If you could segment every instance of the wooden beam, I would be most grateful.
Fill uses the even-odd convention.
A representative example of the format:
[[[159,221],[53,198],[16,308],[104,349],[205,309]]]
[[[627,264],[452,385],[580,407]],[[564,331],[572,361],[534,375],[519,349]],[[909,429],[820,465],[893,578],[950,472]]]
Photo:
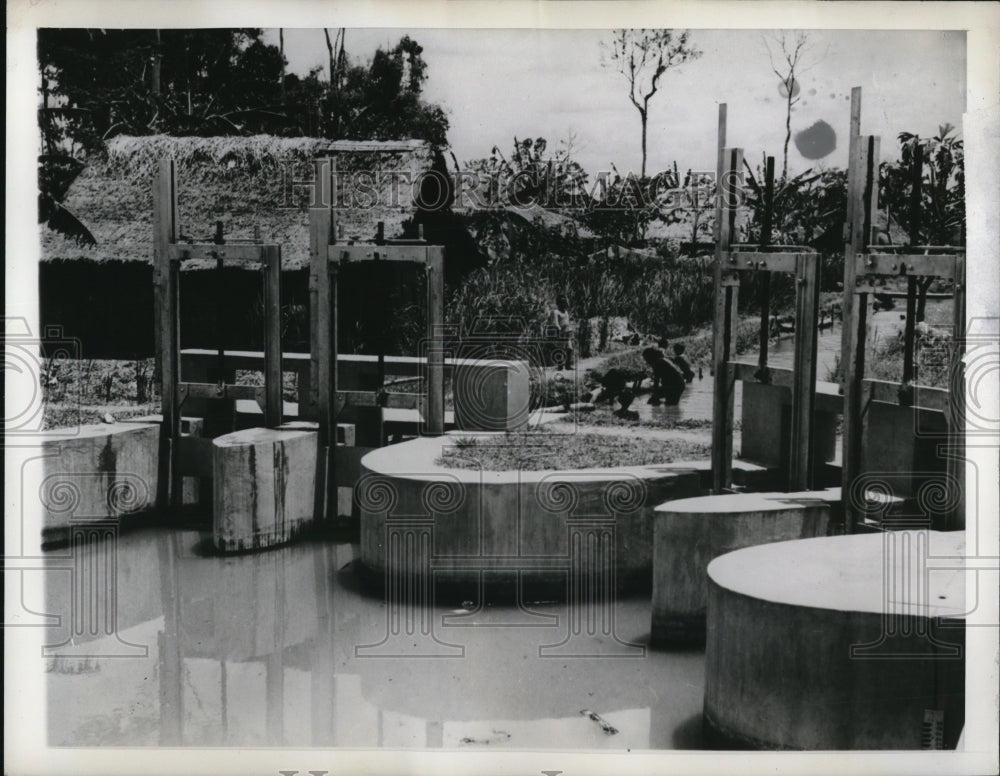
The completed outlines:
[[[742,168],[742,148],[725,149],[723,170],[719,183],[719,194],[716,201],[716,218],[719,228],[714,271],[715,289],[715,303],[713,355],[714,384],[713,389],[713,428],[712,457],[713,489],[717,494],[732,486],[732,444],[734,401],[734,380],[728,365],[731,355],[732,331],[737,319],[738,285],[726,282],[729,252],[735,239],[735,220],[739,199],[737,176]]]
[[[760,299],[761,305],[759,327],[759,357],[758,362],[761,376],[766,378],[768,366],[768,352],[770,332],[770,273],[766,272],[760,276]],[[766,249],[771,243],[771,233],[773,226],[774,172],[774,156],[767,156],[765,168],[765,187],[764,208],[759,241],[762,249]],[[766,266],[766,260],[760,260],[757,265],[761,269]]]
[[[326,520],[330,509],[335,510],[336,500],[328,501],[328,494],[336,489],[333,483],[333,447],[335,438],[330,436],[333,409],[331,405],[330,380],[331,362],[336,363],[336,354],[331,354],[336,345],[330,338],[331,327],[330,278],[328,256],[328,247],[335,224],[330,192],[332,160],[317,160],[314,164],[315,191],[309,212],[310,234],[310,268],[309,283],[310,305],[310,359],[311,363],[310,406],[304,410],[300,406],[300,414],[318,421],[318,457],[316,471],[315,515],[317,520]]]
[[[275,428],[282,424],[283,392],[283,380],[281,330],[282,326],[281,313],[281,252],[279,246],[266,246],[264,250],[264,263],[263,272],[265,296],[265,367],[264,371],[266,388],[265,423],[268,428]]]
[[[945,527],[950,530],[964,530],[966,523],[965,518],[966,498],[965,431],[966,405],[964,371],[963,363],[966,331],[966,292],[965,257],[963,253],[957,259],[955,270],[952,352],[949,411],[947,415],[948,427],[948,441],[946,450],[948,483],[958,488],[958,498],[952,500],[956,505],[954,511],[946,517]]]
[[[948,253],[926,254],[888,253],[874,252],[855,256],[855,275],[875,275],[887,277],[907,277],[914,276],[953,279],[955,275],[955,267],[958,254]]]
[[[794,368],[792,396],[791,436],[788,486],[790,491],[801,491],[813,489],[814,452],[813,439],[814,433],[817,343],[821,257],[817,254],[812,256],[800,255],[796,278],[796,322]]]
[[[428,247],[424,245],[391,245],[357,244],[353,245],[335,244],[328,247],[328,255],[330,263],[354,263],[370,261],[379,261],[413,263],[424,265],[428,259]]]
[[[215,261],[221,258],[224,262],[258,264],[262,263],[266,249],[278,247],[270,244],[227,244],[221,245],[209,243],[196,243],[190,244],[176,242],[168,246],[168,255],[171,260],[188,261],[202,260]]]
[[[435,246],[426,249],[427,267],[427,371],[426,434],[434,436],[438,436],[444,433],[444,267],[445,256],[444,248]]]
[[[877,203],[878,138],[860,135],[861,87],[852,90],[847,203],[847,221],[845,225],[844,282],[842,305],[842,336],[841,359],[844,401],[842,452],[842,493],[849,494],[854,481],[860,472],[862,451],[862,430],[861,382],[864,376],[868,295],[857,291],[858,268],[857,257],[871,241],[872,212]],[[847,533],[853,533],[861,516],[845,496],[844,505]]]
[[[179,487],[172,487],[181,481],[175,474],[177,453],[177,441],[180,437],[180,416],[177,403],[176,386],[179,378],[178,347],[179,342],[177,314],[177,277],[169,255],[169,247],[178,235],[178,212],[176,190],[176,168],[172,159],[161,159],[158,164],[158,173],[153,193],[154,311],[154,334],[156,342],[156,365],[160,372],[162,421],[160,438],[157,507],[163,510],[177,506],[180,500]]]
[[[186,382],[178,382],[177,387],[177,392],[181,401],[188,399],[215,399],[242,400],[253,400],[265,408],[267,392],[266,386],[257,386],[237,384],[229,384]]]
[[[381,407],[397,409],[421,409],[424,402],[423,394],[411,393],[381,393],[377,391],[337,391],[338,400],[345,406],[370,407]]]
[[[779,272],[791,274],[796,273],[799,257],[809,257],[817,255],[814,251],[792,253],[788,252],[746,251],[735,250],[726,253],[724,266],[726,271]]]

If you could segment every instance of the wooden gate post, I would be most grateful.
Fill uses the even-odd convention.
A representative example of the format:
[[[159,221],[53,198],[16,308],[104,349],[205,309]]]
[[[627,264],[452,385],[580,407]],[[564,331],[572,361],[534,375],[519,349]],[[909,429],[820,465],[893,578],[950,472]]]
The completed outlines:
[[[159,469],[156,500],[157,506],[161,510],[178,507],[181,499],[181,480],[177,459],[181,425],[177,392],[179,377],[178,274],[169,256],[169,245],[177,240],[180,231],[176,184],[176,168],[173,159],[160,159],[158,165],[158,173],[153,195],[154,213],[153,223],[154,239],[154,332],[156,347],[156,365],[160,372],[162,417],[159,451]]]
[[[852,486],[861,469],[863,425],[862,395],[867,337],[867,317],[868,293],[857,289],[856,259],[858,255],[866,253],[871,238],[874,215],[877,206],[879,139],[874,136],[852,136],[852,150],[848,178],[848,218],[844,257],[844,280],[842,344],[843,396],[842,489],[847,533],[854,533],[858,520],[858,511],[852,501]],[[852,128],[860,117],[860,87],[852,90]]]
[[[328,259],[331,236],[336,233],[331,185],[333,178],[333,159],[319,159],[314,162],[314,191],[309,213],[310,223],[310,347],[311,375],[309,416],[318,421],[318,434],[315,513],[318,520],[326,519],[329,510],[336,507],[336,488],[334,472],[335,418],[335,407],[330,404],[336,400],[335,389],[331,391],[331,382],[336,379],[331,369],[334,344],[331,338],[336,326],[335,315],[331,317],[331,279]]]
[[[737,188],[739,172],[743,163],[742,149],[730,148],[723,151],[720,177],[717,183],[716,214],[718,237],[716,244],[714,273],[715,289],[715,305],[713,355],[713,368],[714,374],[712,452],[713,492],[720,493],[732,485],[732,445],[734,405],[734,375],[728,365],[731,356],[732,330],[737,320],[738,290],[739,280],[730,277],[725,265],[735,237],[736,223],[740,193]],[[724,114],[720,110],[720,124]]]
[[[443,312],[444,300],[444,248],[430,245],[427,249],[427,355],[427,365],[426,434],[438,437],[444,433],[444,318]]]
[[[795,371],[794,369],[791,414],[791,434],[788,491],[802,491],[811,489],[813,485],[814,462],[814,449],[815,393],[817,370],[817,355],[818,317],[821,259],[819,254],[799,254],[796,262]]]
[[[279,246],[266,246],[263,252],[262,274],[264,279],[265,305],[265,384],[266,388],[265,409],[265,425],[271,429],[281,425],[283,418],[283,385],[281,327],[281,300],[280,296],[281,274],[281,252]]]

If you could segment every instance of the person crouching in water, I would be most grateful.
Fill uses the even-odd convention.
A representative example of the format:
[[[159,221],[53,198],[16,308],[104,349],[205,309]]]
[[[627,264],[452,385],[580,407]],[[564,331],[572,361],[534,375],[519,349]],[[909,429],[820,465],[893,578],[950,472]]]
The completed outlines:
[[[677,405],[685,387],[685,373],[674,363],[667,359],[662,351],[657,348],[650,347],[643,350],[642,357],[650,367],[653,374],[653,391],[648,403],[655,406],[663,401],[669,406]],[[691,371],[688,364],[687,369]]]
[[[689,363],[684,355],[686,349],[685,345],[676,342],[673,346],[673,356],[671,360],[680,370],[686,383],[691,383],[695,375]]]
[[[619,409],[614,411],[614,415],[624,420],[638,421],[639,417],[638,413],[630,408],[631,404],[634,399],[634,394],[627,386],[627,376],[623,371],[613,367],[599,380],[600,386],[591,393],[591,403],[607,402],[612,403],[617,399],[619,403]]]

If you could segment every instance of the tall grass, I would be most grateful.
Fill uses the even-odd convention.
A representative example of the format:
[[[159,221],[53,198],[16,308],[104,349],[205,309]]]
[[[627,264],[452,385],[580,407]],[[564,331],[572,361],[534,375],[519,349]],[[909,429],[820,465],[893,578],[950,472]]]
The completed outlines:
[[[626,317],[636,330],[658,337],[690,332],[692,327],[710,319],[715,301],[711,257],[678,257],[675,243],[643,254],[609,255],[597,241],[540,223],[511,223],[493,213],[477,215],[473,229],[483,250],[493,258],[489,266],[467,275],[458,287],[450,290],[445,318],[463,333],[501,333],[526,338],[544,336],[545,321],[557,294],[566,294],[572,318],[579,323],[577,347],[579,354],[588,356],[591,317],[603,322],[612,317]]]

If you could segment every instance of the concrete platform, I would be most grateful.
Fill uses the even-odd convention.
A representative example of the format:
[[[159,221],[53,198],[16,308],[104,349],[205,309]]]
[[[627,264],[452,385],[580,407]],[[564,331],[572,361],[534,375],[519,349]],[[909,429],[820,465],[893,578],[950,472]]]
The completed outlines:
[[[501,574],[564,596],[570,577],[585,567],[619,589],[649,589],[652,565],[652,512],[654,505],[700,492],[698,472],[681,464],[563,471],[486,471],[446,468],[436,462],[445,447],[455,444],[456,435],[421,438],[369,452],[362,460],[362,476],[355,489],[361,524],[361,557],[365,567],[385,578],[437,578],[462,585],[479,583],[484,573]]]
[[[825,536],[830,529],[832,507],[840,501],[840,488],[797,493],[747,493],[698,497],[668,502],[655,508],[653,539],[653,582],[651,638],[653,644],[700,644],[704,642],[708,584],[706,569],[711,560],[728,552],[746,547],[784,540]]]
[[[782,542],[740,550],[715,559],[708,567],[709,589],[704,720],[713,740],[743,747],[777,749],[920,749],[928,736],[927,719],[941,711],[943,747],[954,747],[964,723],[964,532],[901,531]]]
[[[235,432],[215,438],[213,442],[214,493],[213,540],[217,549],[224,552],[260,549],[287,542],[313,522],[315,513],[315,484],[318,436],[312,430],[255,428]]]

